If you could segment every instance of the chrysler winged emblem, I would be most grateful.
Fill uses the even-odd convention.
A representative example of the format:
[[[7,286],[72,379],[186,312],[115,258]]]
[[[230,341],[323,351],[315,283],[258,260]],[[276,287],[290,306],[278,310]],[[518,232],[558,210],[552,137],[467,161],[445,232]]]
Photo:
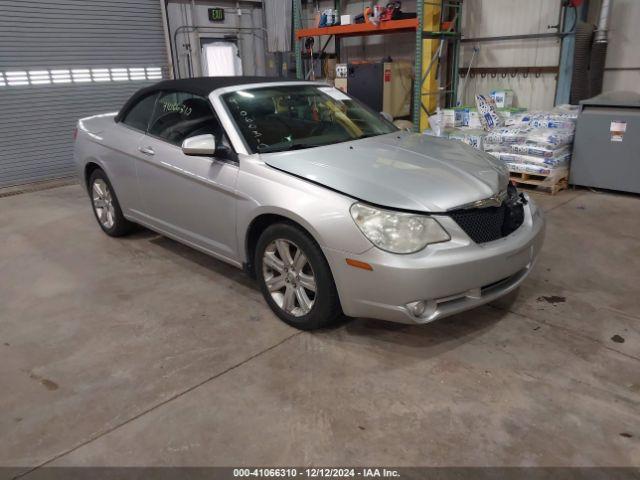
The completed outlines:
[[[507,192],[508,191],[504,190],[490,197],[457,207],[456,210],[459,209],[485,208],[486,207],[497,207],[501,206],[504,201],[507,197]]]

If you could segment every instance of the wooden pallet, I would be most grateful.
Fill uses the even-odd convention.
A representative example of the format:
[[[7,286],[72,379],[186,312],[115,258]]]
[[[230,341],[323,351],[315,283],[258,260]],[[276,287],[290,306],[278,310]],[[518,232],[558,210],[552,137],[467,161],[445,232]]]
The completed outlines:
[[[559,178],[552,185],[545,185],[547,182],[547,175],[516,172],[510,171],[510,179],[517,187],[528,187],[537,191],[545,192],[554,195],[560,191],[568,188],[568,173]]]

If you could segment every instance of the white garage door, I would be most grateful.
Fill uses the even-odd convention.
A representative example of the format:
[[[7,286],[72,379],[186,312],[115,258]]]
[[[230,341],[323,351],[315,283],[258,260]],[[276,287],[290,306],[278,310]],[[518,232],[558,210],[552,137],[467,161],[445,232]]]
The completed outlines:
[[[160,0],[40,0],[0,0],[0,104],[2,108],[0,118],[0,187],[66,176],[73,173],[72,151],[73,129],[78,118],[98,113],[117,111],[131,93],[140,88],[167,76],[167,60]]]

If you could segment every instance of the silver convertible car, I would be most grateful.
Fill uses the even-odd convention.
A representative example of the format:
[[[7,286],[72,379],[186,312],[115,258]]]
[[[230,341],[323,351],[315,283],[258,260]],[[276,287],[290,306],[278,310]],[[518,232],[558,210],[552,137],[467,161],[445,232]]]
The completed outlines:
[[[87,188],[98,224],[107,235],[122,236],[137,223],[245,270],[256,278],[267,303],[282,320],[300,329],[314,329],[328,324],[343,315],[422,324],[487,303],[515,289],[530,273],[545,236],[543,214],[525,194],[519,194],[509,182],[507,170],[492,157],[462,143],[398,130],[392,123],[339,90],[322,83],[274,80],[257,77],[219,77],[164,81],[134,93],[119,112],[83,118],[78,123],[74,157],[82,182]]]

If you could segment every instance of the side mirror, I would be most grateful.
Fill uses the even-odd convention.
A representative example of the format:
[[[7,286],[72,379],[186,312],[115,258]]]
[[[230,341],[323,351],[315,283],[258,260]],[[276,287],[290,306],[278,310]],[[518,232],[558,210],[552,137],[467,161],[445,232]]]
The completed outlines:
[[[184,140],[181,147],[182,150],[185,155],[206,156],[213,156],[216,151],[216,146],[215,137],[210,134],[204,134],[191,137]]]
[[[383,111],[379,113],[384,119],[392,123],[393,123],[393,117],[388,113]]]

